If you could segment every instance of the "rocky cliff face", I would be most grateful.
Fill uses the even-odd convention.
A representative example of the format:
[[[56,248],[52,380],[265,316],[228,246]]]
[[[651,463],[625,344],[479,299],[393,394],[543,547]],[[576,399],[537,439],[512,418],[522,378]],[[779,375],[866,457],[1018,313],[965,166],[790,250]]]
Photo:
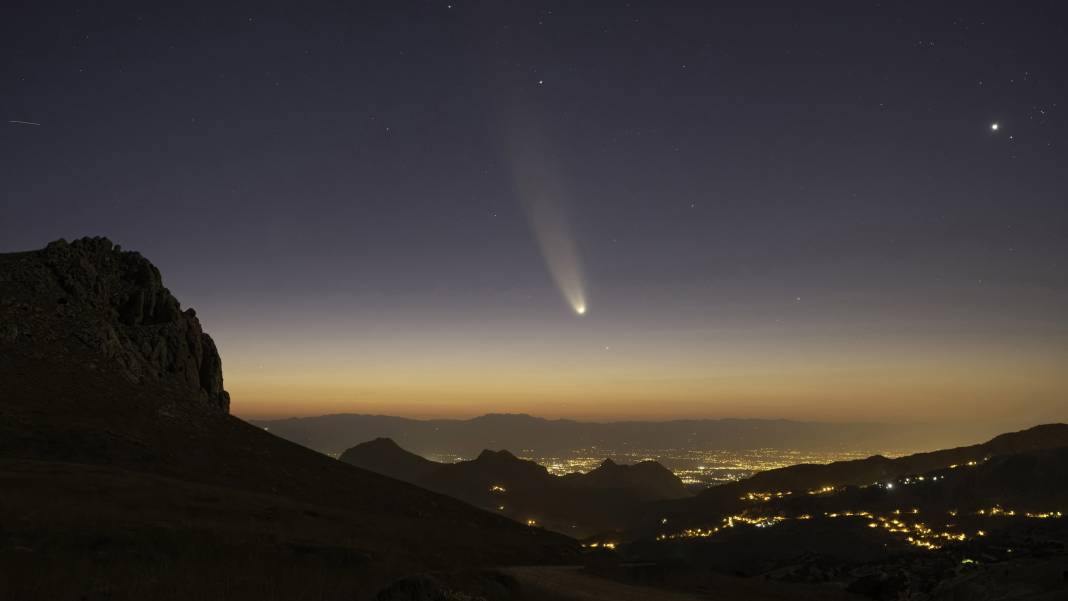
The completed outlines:
[[[204,333],[193,309],[182,310],[178,301],[163,284],[158,269],[138,253],[125,251],[105,238],[83,238],[69,243],[62,239],[51,243],[44,250],[0,255],[0,352],[66,354],[100,359],[88,368],[114,371],[134,383],[156,382],[180,395],[201,401],[224,412],[229,412],[229,394],[224,390],[220,356],[211,337]]]

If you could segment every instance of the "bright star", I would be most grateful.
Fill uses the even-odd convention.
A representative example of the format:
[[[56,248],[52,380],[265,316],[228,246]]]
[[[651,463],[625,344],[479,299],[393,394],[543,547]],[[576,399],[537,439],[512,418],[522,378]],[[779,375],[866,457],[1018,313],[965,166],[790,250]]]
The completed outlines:
[[[991,130],[993,131],[997,131],[999,128],[999,124],[996,122],[991,124]]]

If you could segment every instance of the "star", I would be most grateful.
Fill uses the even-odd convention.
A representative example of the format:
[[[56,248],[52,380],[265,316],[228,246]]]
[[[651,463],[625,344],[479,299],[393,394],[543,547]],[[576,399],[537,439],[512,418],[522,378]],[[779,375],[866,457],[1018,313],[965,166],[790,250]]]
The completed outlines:
[[[999,125],[997,122],[993,122],[990,127],[992,131],[998,131],[999,127]]]

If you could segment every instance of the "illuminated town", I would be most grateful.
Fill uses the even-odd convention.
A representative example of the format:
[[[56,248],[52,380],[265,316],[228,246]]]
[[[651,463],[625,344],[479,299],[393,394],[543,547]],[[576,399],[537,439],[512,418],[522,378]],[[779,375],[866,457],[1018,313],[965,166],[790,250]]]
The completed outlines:
[[[657,461],[673,472],[687,485],[699,488],[745,479],[758,472],[805,463],[820,464],[865,458],[878,454],[888,457],[896,457],[908,453],[902,450],[838,451],[804,451],[764,448],[747,450],[640,449],[624,450],[604,448],[581,448],[565,456],[543,456],[524,450],[516,453],[520,458],[533,461],[545,467],[551,474],[586,473],[598,467],[607,457],[623,465],[645,461]],[[433,461],[451,463],[473,459],[455,454],[427,453],[425,457]]]
[[[885,516],[862,510],[823,513],[823,519],[854,519],[872,529],[879,529],[904,540],[912,545],[931,550],[938,549],[948,542],[958,542],[987,535],[987,531],[982,529],[966,531],[962,528],[953,528],[955,524],[945,524],[945,530],[937,530],[915,517],[920,514],[920,510],[913,508],[905,511],[898,509]],[[766,516],[755,514],[744,513],[724,517],[718,525],[702,528],[690,528],[677,532],[659,535],[656,539],[661,541],[691,538],[708,538],[725,529],[745,525],[761,528],[771,527],[788,520],[812,520],[813,516],[806,514],[788,517],[780,515]],[[1015,511],[997,507],[976,512],[974,516],[1005,517],[1021,516],[1027,519],[1059,519],[1063,517],[1062,511],[1026,512],[1019,514]],[[949,517],[958,517],[957,512],[948,512]]]
[[[965,512],[954,509],[946,511],[944,520],[935,514],[924,520],[920,508],[896,509],[886,512],[860,509],[824,512],[817,519],[835,520],[839,519],[854,520],[870,529],[877,529],[917,547],[934,550],[952,542],[960,542],[979,537],[986,537],[990,527],[998,524],[981,527],[975,525],[984,519],[1022,518],[1028,520],[1061,519],[1064,513],[1058,510],[1021,511],[997,505]],[[723,530],[741,525],[763,528],[774,526],[786,521],[802,521],[813,520],[813,516],[807,513],[788,515],[784,513],[769,513],[766,505],[774,501],[785,500],[797,495],[792,491],[751,491],[744,494],[738,499],[756,504],[753,508],[721,518],[720,522],[704,527],[688,528],[678,531],[663,533],[657,536],[659,541],[710,537]],[[939,483],[947,478],[946,473],[929,475],[918,475],[901,478],[896,484],[904,486]],[[841,487],[824,486],[804,493],[813,496],[831,495],[846,489]],[[875,487],[891,492],[895,487],[895,481],[875,483],[860,488]],[[985,459],[949,466],[950,470],[979,466]],[[669,519],[663,518],[660,524],[667,525]]]
[[[767,505],[799,496],[829,497],[843,491],[845,487],[827,485],[807,490],[746,491],[738,499],[755,505],[751,509],[725,516],[706,526],[663,532],[655,538],[660,541],[710,537],[724,530],[741,526],[767,528],[788,521],[831,520],[855,520],[858,526],[878,530],[916,547],[931,550],[939,549],[946,544],[986,536],[988,528],[963,525],[964,518],[980,519],[988,518],[1059,519],[1064,516],[1060,510],[1023,511],[999,506],[978,509],[963,516],[957,509],[947,511],[944,521],[932,516],[922,519],[919,508],[895,509],[887,512],[859,509],[790,515],[770,512]],[[619,451],[591,448],[577,450],[568,457],[527,455],[521,457],[542,464],[551,474],[586,473],[598,467],[608,457],[627,463],[655,460],[670,468],[688,485],[701,488],[741,480],[757,472],[803,463],[826,463],[867,457],[873,453],[855,452],[822,453],[761,449],[742,451],[701,451],[672,449]],[[912,475],[898,480],[868,484],[889,491],[896,487],[938,483],[948,477],[943,474]],[[614,549],[616,541],[587,541],[584,547]],[[979,466],[986,458],[949,465],[949,470]],[[452,455],[430,457],[439,461],[460,461],[465,459]],[[504,486],[494,485],[489,489],[497,494],[506,492]],[[525,522],[531,526],[539,525],[535,519]],[[669,521],[665,517],[661,523],[666,527]]]

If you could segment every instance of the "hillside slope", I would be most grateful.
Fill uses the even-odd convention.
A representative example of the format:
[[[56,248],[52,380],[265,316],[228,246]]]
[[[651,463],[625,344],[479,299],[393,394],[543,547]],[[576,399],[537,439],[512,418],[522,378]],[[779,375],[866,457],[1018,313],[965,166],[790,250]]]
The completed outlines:
[[[964,467],[981,465],[992,458],[1000,458],[1068,447],[1068,424],[1045,424],[1017,432],[1006,433],[980,444],[911,455],[893,459],[877,456],[861,460],[839,462],[823,465],[803,464],[759,473],[745,480],[707,489],[692,498],[652,503],[644,507],[638,520],[632,525],[631,533],[636,538],[648,537],[661,530],[660,523],[666,519],[676,527],[683,528],[702,525],[719,516],[728,515],[776,498],[801,498],[844,487],[894,482],[909,475],[926,473],[958,466]]]
[[[59,560],[67,571],[83,571],[104,587],[169,582],[180,591],[176,573],[208,557],[221,586],[248,592],[225,567],[230,562],[248,564],[257,554],[283,565],[324,552],[332,562],[308,562],[311,570],[336,568],[337,594],[365,596],[394,576],[423,569],[566,561],[576,550],[568,539],[488,513],[441,495],[347,465],[271,435],[228,414],[220,358],[191,310],[184,311],[162,284],[157,270],[137,253],[123,252],[104,239],[84,239],[69,244],[59,241],[40,251],[0,255],[0,478],[4,485],[0,559],[27,567],[3,572],[0,598],[27,598],[28,587],[58,587],[48,570]],[[282,597],[301,598],[315,586],[306,578],[286,578]],[[54,599],[73,592],[46,588]]]

